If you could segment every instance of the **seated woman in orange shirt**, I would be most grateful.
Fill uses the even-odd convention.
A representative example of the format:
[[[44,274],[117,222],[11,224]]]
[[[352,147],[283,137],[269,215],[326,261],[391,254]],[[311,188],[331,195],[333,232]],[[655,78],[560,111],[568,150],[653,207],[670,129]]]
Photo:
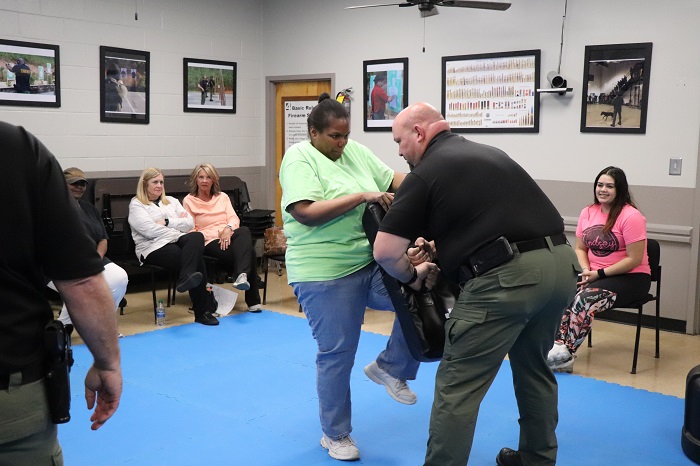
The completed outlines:
[[[218,172],[210,163],[198,164],[191,173],[189,184],[190,192],[183,200],[183,207],[194,217],[195,231],[201,232],[205,239],[205,254],[216,258],[222,267],[237,277],[233,284],[236,289],[245,290],[245,300],[251,312],[260,312],[261,310],[257,270],[257,260],[250,230],[244,226],[240,226],[240,221],[234,210],[228,194],[221,192]]]

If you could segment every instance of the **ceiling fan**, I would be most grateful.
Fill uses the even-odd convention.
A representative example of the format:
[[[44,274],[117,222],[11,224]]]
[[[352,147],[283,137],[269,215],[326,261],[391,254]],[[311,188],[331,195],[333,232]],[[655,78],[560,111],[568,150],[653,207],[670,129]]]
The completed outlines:
[[[400,3],[375,4],[345,7],[345,9],[353,9],[377,7],[390,6],[409,7],[414,6],[418,6],[422,18],[430,17],[438,14],[437,6],[446,7],[454,7],[480,9],[498,10],[502,11],[506,10],[511,6],[511,2],[497,1],[476,1],[454,0],[410,0]]]

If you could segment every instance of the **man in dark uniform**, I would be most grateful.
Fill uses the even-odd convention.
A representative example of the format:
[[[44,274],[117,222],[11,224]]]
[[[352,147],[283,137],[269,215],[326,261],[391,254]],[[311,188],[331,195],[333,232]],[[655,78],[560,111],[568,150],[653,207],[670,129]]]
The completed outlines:
[[[209,96],[209,100],[212,101],[213,101],[213,97],[215,90],[215,81],[212,76],[209,80],[208,82]]]
[[[7,69],[11,72],[15,74],[16,78],[16,82],[15,87],[17,93],[30,93],[30,82],[31,70],[26,64],[24,58],[18,58],[16,64],[11,67],[7,62],[6,65]]]
[[[70,197],[61,168],[49,151],[35,138],[22,128],[0,122],[0,138],[3,142],[3,163],[12,168],[12,176],[8,178],[9,185],[0,194],[0,204],[14,206],[5,226],[0,231],[0,464],[30,464],[34,465],[63,464],[62,452],[57,439],[57,427],[50,420],[44,375],[44,328],[53,318],[53,311],[44,296],[46,277],[52,279],[70,311],[75,326],[95,359],[85,378],[85,393],[88,409],[96,408],[91,417],[92,429],[96,430],[112,416],[118,407],[122,388],[122,380],[114,303],[102,273],[102,260],[83,226],[74,200]]]
[[[203,76],[201,81],[198,84],[198,88],[200,89],[201,93],[201,105],[205,105],[207,94],[207,90],[209,82],[206,76]]]
[[[615,121],[617,117],[618,121],[619,121],[618,125],[622,127],[621,114],[622,108],[624,101],[623,95],[622,91],[616,91],[615,96],[612,102],[613,108],[613,115],[611,127],[616,127]]]
[[[400,281],[419,287],[430,271],[424,266],[412,266],[406,253],[412,238],[424,246],[432,261],[439,253],[439,265],[448,278],[462,285],[460,295],[447,321],[445,351],[438,370],[425,464],[438,466],[465,465],[469,458],[479,406],[498,371],[505,356],[509,356],[520,414],[520,442],[518,451],[503,448],[496,459],[498,465],[555,465],[557,449],[555,430],[558,418],[556,379],[547,364],[547,354],[552,345],[564,309],[574,295],[578,262],[564,235],[563,220],[551,202],[527,173],[501,150],[469,141],[451,132],[449,125],[435,108],[424,102],[407,107],[396,117],[392,130],[400,154],[413,168],[398,190],[394,201],[381,224],[374,246],[374,257],[387,272]]]
[[[107,112],[118,112],[122,110],[123,96],[123,92],[122,88],[123,84],[120,79],[120,68],[115,64],[111,64],[107,66],[104,88],[105,95],[104,96],[105,106],[104,110]]]

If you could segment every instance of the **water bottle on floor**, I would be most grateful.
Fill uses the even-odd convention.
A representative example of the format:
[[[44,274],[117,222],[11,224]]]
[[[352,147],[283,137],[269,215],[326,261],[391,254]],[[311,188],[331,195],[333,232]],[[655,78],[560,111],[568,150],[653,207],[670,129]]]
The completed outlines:
[[[158,305],[156,311],[156,325],[160,327],[161,327],[165,325],[165,309],[162,298],[158,301]]]

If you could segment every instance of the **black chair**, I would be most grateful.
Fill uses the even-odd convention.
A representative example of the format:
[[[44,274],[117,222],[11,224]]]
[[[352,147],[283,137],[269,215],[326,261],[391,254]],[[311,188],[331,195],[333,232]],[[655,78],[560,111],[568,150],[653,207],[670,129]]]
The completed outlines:
[[[651,280],[655,285],[655,293],[649,293],[642,299],[636,302],[629,304],[623,308],[637,309],[638,313],[635,344],[631,374],[636,374],[640,338],[643,312],[643,306],[651,301],[655,302],[655,358],[660,358],[660,300],[661,280],[660,249],[658,241],[651,239],[647,239],[647,251],[651,273]],[[588,336],[588,346],[592,348],[592,329]]]
[[[156,289],[156,275],[165,276],[167,280],[167,299],[166,304],[168,308],[174,301],[177,276],[171,271],[165,268],[155,265],[145,263],[141,265],[135,255],[135,245],[132,236],[128,218],[123,218],[124,257],[119,261],[111,259],[125,270],[129,276],[146,273],[150,274],[152,292],[154,319],[154,323],[156,319],[157,302]]]
[[[262,266],[264,273],[264,281],[262,284],[263,290],[263,294],[262,305],[266,304],[267,289],[268,281],[269,261],[272,260],[278,262],[278,275],[282,276],[281,275],[281,271],[280,264],[285,261],[285,254],[279,254],[271,255],[264,253],[262,256]]]

